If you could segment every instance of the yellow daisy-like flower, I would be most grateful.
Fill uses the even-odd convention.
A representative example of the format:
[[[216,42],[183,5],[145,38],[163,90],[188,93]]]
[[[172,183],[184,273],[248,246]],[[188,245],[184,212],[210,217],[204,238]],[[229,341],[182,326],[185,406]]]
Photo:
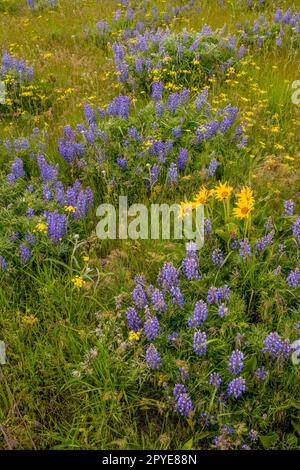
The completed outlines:
[[[253,193],[252,189],[248,187],[244,187],[237,195],[237,202],[236,206],[233,210],[233,215],[238,218],[241,219],[247,218],[252,211],[254,207],[254,200]]]
[[[65,211],[71,213],[71,212],[74,213],[76,212],[76,207],[72,206],[65,206],[64,209]]]
[[[237,198],[239,203],[244,202],[246,202],[253,207],[254,203],[254,201],[253,192],[251,188],[247,187],[243,187],[241,191],[237,194]]]
[[[88,257],[90,256],[83,256],[83,260],[84,262],[88,262],[90,258]]]
[[[73,283],[75,287],[82,288],[86,285],[86,282],[79,276],[74,276],[76,277],[72,279],[72,283]]]
[[[232,186],[231,188],[227,183],[221,183],[221,181],[217,187],[216,185],[214,192],[216,197],[219,201],[223,201],[227,199],[231,194],[233,190]]]
[[[130,331],[128,338],[128,339],[130,342],[139,341],[141,333],[140,332]]]
[[[46,223],[42,222],[36,225],[35,231],[37,231],[43,233],[47,233],[48,231],[48,225]]]
[[[202,187],[199,192],[195,197],[195,202],[197,205],[204,204],[207,202],[208,198],[212,195],[212,191],[207,188],[203,187]]]

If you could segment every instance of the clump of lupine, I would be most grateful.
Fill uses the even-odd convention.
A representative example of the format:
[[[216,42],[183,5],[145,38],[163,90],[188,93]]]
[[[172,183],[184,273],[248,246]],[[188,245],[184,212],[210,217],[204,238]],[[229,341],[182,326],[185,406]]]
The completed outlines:
[[[240,143],[245,134],[243,130],[236,139],[236,129],[240,127],[238,120],[238,108],[229,104],[219,109],[212,111],[208,91],[205,87],[199,94],[185,89],[168,94],[163,99],[164,87],[163,82],[152,82],[152,100],[138,113],[133,113],[131,99],[127,96],[121,95],[117,97],[104,108],[100,107],[96,110],[90,105],[84,105],[85,122],[77,125],[74,129],[69,126],[64,127],[64,136],[58,141],[58,151],[67,163],[76,167],[81,171],[89,174],[94,171],[95,176],[105,174],[105,179],[109,192],[126,189],[128,195],[139,186],[141,193],[151,191],[163,184],[167,191],[181,186],[187,178],[208,166],[208,177],[213,179],[217,165],[207,157],[208,150],[214,146],[216,139],[221,147],[232,153],[232,157],[237,160],[244,153]],[[203,151],[203,160],[199,157]]]
[[[59,179],[59,166],[49,163],[41,152],[45,144],[26,139],[20,139],[13,142],[6,140],[3,144],[2,153],[5,148],[6,155],[17,152],[17,154],[10,163],[5,165],[8,171],[2,166],[0,192],[2,202],[0,212],[2,221],[0,231],[0,246],[1,260],[0,267],[2,272],[11,271],[17,263],[27,264],[33,258],[41,259],[43,255],[63,243],[68,231],[76,230],[84,234],[84,222],[93,204],[93,195],[90,187],[84,188],[77,179],[72,186],[65,186]],[[37,128],[33,131],[37,135]]]
[[[242,43],[247,46],[250,45],[259,48],[276,47],[278,48],[287,47],[291,49],[299,49],[300,43],[299,39],[300,23],[300,15],[298,11],[293,11],[291,7],[289,7],[285,10],[279,7],[274,12],[270,19],[262,15],[251,23],[247,21],[243,24],[237,24],[237,28],[238,34]]]
[[[159,29],[152,31],[146,30],[143,34],[136,30],[126,42],[116,42],[112,45],[117,76],[124,85],[147,92],[151,92],[149,74],[153,81],[162,81],[166,84],[166,88],[175,91],[185,86],[203,86],[209,77],[222,74],[230,67],[236,64],[243,56],[245,52],[244,46],[240,47],[235,38],[229,34],[225,36],[225,27],[220,31],[213,31],[206,25],[197,33],[186,31],[176,34],[172,33],[168,30]]]
[[[218,287],[209,285],[210,275],[209,267],[205,264],[206,254],[196,254],[195,245],[188,243],[187,254],[179,270],[169,261],[163,265],[157,277],[157,288],[153,285],[148,286],[144,275],[135,277],[132,295],[132,305],[124,312],[129,328],[129,344],[141,342],[140,355],[145,351],[145,360],[152,374],[163,374],[165,394],[171,394],[170,404],[175,412],[187,417],[198,415],[196,410],[207,413],[198,403],[202,397],[193,392],[195,380],[193,373],[197,374],[200,367],[203,389],[214,390],[214,396],[219,396],[217,407],[228,403],[235,407],[242,398],[247,396],[247,392],[260,394],[262,385],[270,375],[279,373],[278,365],[285,363],[285,367],[293,367],[290,358],[293,349],[288,339],[282,339],[277,332],[271,332],[263,337],[256,330],[255,342],[253,339],[254,331],[250,332],[251,341],[247,342],[247,334],[242,335],[236,329],[236,341],[244,346],[230,350],[223,333],[234,324],[235,315],[234,311],[238,293],[226,284]],[[190,270],[186,268],[186,260],[194,259],[195,265],[191,270],[198,275],[190,276]],[[226,315],[219,315],[220,306],[227,309]],[[180,300],[174,302],[174,291]],[[256,367],[259,360],[261,367]],[[199,266],[203,267],[200,274]],[[251,319],[247,328],[252,324]]]
[[[35,11],[42,7],[47,6],[53,7],[58,5],[58,0],[26,0],[27,4],[30,9],[30,10]]]
[[[29,65],[23,58],[19,59],[15,56],[7,52],[7,50],[3,49],[1,58],[0,69],[1,90],[0,109],[1,113],[6,114],[22,114],[24,117],[24,113],[35,114],[42,110],[47,109],[52,101],[53,85],[44,81],[35,78],[33,66]]]
[[[147,0],[143,0],[139,3],[129,0],[124,3],[120,2],[117,9],[114,12],[111,18],[100,19],[96,24],[91,27],[85,27],[84,32],[87,38],[92,39],[98,45],[106,48],[108,44],[112,42],[117,35],[119,40],[129,41],[135,38],[136,34],[143,34],[147,31],[156,29],[159,27],[165,27],[173,21],[183,16],[186,17],[201,10],[201,6],[197,5],[195,0],[187,0],[185,4],[177,4],[169,2],[167,5],[157,3],[153,5]]]

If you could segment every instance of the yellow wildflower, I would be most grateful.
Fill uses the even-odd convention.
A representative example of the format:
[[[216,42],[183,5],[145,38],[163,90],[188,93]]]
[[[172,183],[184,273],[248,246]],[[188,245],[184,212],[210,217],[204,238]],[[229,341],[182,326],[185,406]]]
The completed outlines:
[[[130,342],[139,341],[141,333],[140,332],[130,331],[128,338],[128,339]]]
[[[195,202],[197,205],[204,204],[205,204],[210,196],[211,196],[212,192],[212,191],[204,187],[202,187],[199,192],[196,196],[195,198]]]
[[[218,186],[216,187],[214,191],[215,195],[218,200],[223,201],[227,199],[231,194],[233,190],[233,188],[229,186],[228,185],[226,182],[224,184],[220,182]]]
[[[83,277],[81,277],[77,275],[78,276],[74,276],[76,277],[72,279],[72,281],[75,287],[81,288],[85,287],[86,283],[82,278]]]
[[[48,225],[46,223],[42,222],[41,222],[37,224],[35,230],[42,233],[47,233],[48,231]]]

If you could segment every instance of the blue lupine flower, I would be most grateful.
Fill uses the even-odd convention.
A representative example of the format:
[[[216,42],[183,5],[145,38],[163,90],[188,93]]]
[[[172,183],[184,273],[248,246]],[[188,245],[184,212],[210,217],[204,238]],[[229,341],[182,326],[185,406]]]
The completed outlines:
[[[142,327],[142,323],[136,311],[133,307],[129,307],[125,314],[126,316],[127,321],[131,329],[136,332],[140,330]]]
[[[215,172],[217,171],[218,165],[217,160],[213,158],[210,162],[208,167],[207,170],[207,175],[211,177],[214,176]]]
[[[181,148],[179,152],[179,155],[177,159],[177,165],[182,172],[185,170],[186,163],[188,158],[188,150],[184,148]]]
[[[3,272],[7,271],[7,263],[5,259],[1,254],[0,257],[0,270]]]
[[[244,355],[241,351],[237,350],[236,350],[232,352],[232,353],[228,363],[228,368],[230,373],[235,375],[239,374],[242,370],[244,365],[243,363],[244,357]]]
[[[224,261],[224,257],[222,251],[218,248],[214,250],[212,254],[212,261],[214,266],[220,266],[222,265]]]
[[[212,385],[217,389],[219,388],[222,382],[222,381],[221,377],[219,373],[214,372],[210,374],[210,378],[209,381],[210,385]]]
[[[176,164],[172,162],[170,165],[168,172],[168,181],[169,185],[176,185],[177,181],[178,173],[177,166]]]
[[[22,263],[25,264],[30,260],[31,254],[30,250],[25,244],[21,244],[19,248],[19,253]]]
[[[294,201],[292,200],[287,200],[285,201],[284,202],[284,209],[282,213],[283,216],[293,216],[294,210]]]
[[[193,343],[193,347],[196,354],[200,356],[204,356],[206,354],[207,348],[207,343],[206,345],[207,340],[206,333],[201,331],[196,331],[194,334]]]
[[[251,248],[248,239],[244,239],[239,241],[239,254],[242,259],[245,260],[251,255]]]
[[[288,287],[294,287],[296,288],[300,282],[300,271],[298,268],[294,270],[291,270],[289,274],[286,279],[286,284],[287,282]]]
[[[156,316],[149,316],[144,325],[144,329],[146,336],[149,341],[156,339],[159,333],[159,322]]]
[[[269,373],[265,366],[260,367],[262,368],[257,368],[255,372],[255,376],[261,383],[265,381]]]
[[[157,351],[157,350],[153,344],[150,344],[146,351],[146,360],[149,366],[152,370],[157,369],[160,367],[161,363],[161,359]]]
[[[239,398],[246,390],[246,381],[244,378],[240,377],[234,379],[228,384],[228,388],[227,392],[229,396],[233,396],[235,398]]]
[[[157,280],[159,286],[162,287],[163,291],[169,290],[173,287],[177,286],[179,282],[178,278],[179,276],[178,272],[174,266],[170,263],[165,263],[159,273]]]
[[[207,314],[208,312],[206,303],[201,300],[196,302],[194,309],[193,317],[188,319],[188,325],[191,329],[196,327],[198,328],[202,326],[203,322],[205,322],[207,318]]]
[[[47,214],[46,221],[48,228],[48,234],[51,241],[55,244],[59,243],[62,240],[66,234],[67,229],[68,221],[66,214],[61,214],[55,211],[56,212],[50,212]]]
[[[288,340],[281,340],[277,332],[272,332],[267,336],[263,342],[264,346],[262,350],[264,353],[269,355],[272,360],[277,360],[275,359],[279,358],[281,362],[282,362],[290,356],[291,350],[291,346]]]

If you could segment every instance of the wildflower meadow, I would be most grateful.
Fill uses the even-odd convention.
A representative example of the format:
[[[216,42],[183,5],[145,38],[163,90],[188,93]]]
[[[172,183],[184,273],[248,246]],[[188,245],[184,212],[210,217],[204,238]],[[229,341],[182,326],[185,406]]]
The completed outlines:
[[[5,450],[111,450],[115,451],[300,450],[300,0],[1,0],[0,5],[0,449]]]

